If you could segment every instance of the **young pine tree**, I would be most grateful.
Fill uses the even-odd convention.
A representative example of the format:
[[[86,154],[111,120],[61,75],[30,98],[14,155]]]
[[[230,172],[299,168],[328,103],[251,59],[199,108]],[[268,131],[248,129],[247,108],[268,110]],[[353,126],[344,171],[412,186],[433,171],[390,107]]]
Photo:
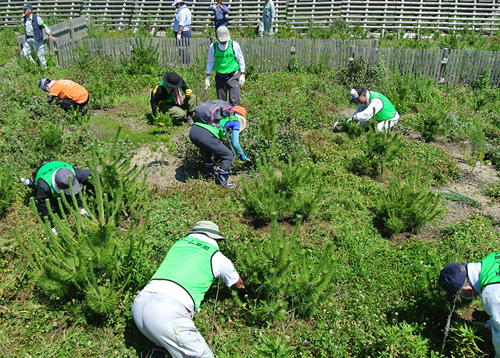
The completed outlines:
[[[368,159],[376,159],[380,164],[380,175],[384,176],[384,165],[388,164],[398,156],[402,148],[401,137],[397,134],[392,134],[388,131],[379,132],[375,131],[369,131],[367,134],[366,142],[362,149]]]

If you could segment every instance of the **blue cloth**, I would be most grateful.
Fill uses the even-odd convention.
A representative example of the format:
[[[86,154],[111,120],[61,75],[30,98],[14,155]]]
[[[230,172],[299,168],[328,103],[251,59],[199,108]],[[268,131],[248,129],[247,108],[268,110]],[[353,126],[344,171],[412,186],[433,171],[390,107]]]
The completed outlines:
[[[185,4],[183,5],[177,9],[177,11],[174,22],[173,28],[174,32],[178,33],[179,27],[179,26],[183,26],[183,32],[186,31],[190,31],[191,19],[191,12],[188,8]]]
[[[227,26],[227,21],[226,14],[229,14],[229,10],[227,6],[226,5],[222,5],[222,10],[217,3],[214,5],[210,5],[208,9],[214,11],[214,15],[215,29],[216,29],[221,26]]]
[[[232,130],[231,137],[232,141],[232,145],[237,154],[241,157],[243,153],[243,152],[239,143],[240,123],[237,121],[228,121],[225,126],[227,128]]]

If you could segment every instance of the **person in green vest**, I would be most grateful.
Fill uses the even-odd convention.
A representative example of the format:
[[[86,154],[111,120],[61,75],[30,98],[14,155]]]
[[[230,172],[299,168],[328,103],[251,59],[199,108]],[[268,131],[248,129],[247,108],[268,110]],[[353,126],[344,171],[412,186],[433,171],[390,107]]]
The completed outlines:
[[[80,210],[80,215],[89,216],[84,208],[81,199],[78,194],[83,185],[89,185],[88,181],[91,171],[87,169],[83,169],[75,168],[64,162],[46,160],[33,172],[31,178],[21,178],[21,181],[25,186],[36,190],[36,197],[38,204],[41,218],[47,217],[51,223],[55,234],[56,232],[46,204],[48,198],[53,212],[55,212],[58,206],[56,199],[62,195],[71,196],[70,184],[70,177],[74,193]]]
[[[179,122],[185,122],[191,125],[193,124],[193,117],[197,103],[197,98],[181,77],[175,72],[170,72],[163,75],[163,80],[156,85],[150,94],[149,98],[152,110],[152,115],[156,116],[158,110],[163,113],[169,113],[173,120]],[[182,97],[179,88],[182,89],[185,94],[185,98]]]
[[[189,137],[192,143],[196,146],[201,149],[204,155],[204,161],[206,169],[206,179],[213,180],[219,185],[229,189],[233,189],[237,186],[229,182],[229,175],[234,155],[238,156],[243,162],[248,160],[241,148],[239,141],[240,132],[246,128],[247,123],[246,118],[247,114],[245,109],[240,106],[235,106],[231,109],[234,111],[233,115],[221,119],[218,125],[214,125],[202,122],[198,120],[201,110],[198,111],[195,117],[195,122],[191,129]],[[232,152],[227,146],[222,143],[221,139],[227,136],[229,130],[231,133],[231,137],[227,138],[233,150]],[[221,162],[219,171],[215,173],[215,168],[214,157],[220,158]],[[199,107],[202,107],[205,102],[202,102]]]
[[[500,252],[493,252],[484,258],[481,262],[473,263],[451,263],[445,266],[441,271],[439,279],[439,283],[447,292],[446,298],[451,303],[455,303],[459,297],[469,300],[477,296],[481,298],[484,309],[491,319],[486,322],[485,328],[491,328],[492,334],[492,341],[495,351],[495,358],[500,358]]]
[[[360,126],[367,127],[370,119],[375,118],[377,125],[377,130],[380,131],[390,130],[397,124],[400,117],[394,106],[386,96],[374,91],[369,91],[360,86],[357,86],[351,90],[351,103],[356,103],[358,105],[352,119],[358,120]]]
[[[214,68],[216,72],[215,79],[216,83],[217,99],[227,101],[233,106],[240,105],[240,88],[245,84],[245,61],[239,44],[231,39],[229,31],[226,26],[221,26],[216,29],[217,39],[210,46],[208,54],[205,84],[205,89],[209,88],[211,84],[211,74]]]
[[[245,284],[235,269],[233,263],[219,251],[219,245],[225,238],[221,236],[217,225],[210,221],[198,221],[191,232],[171,246],[165,258],[148,284],[136,297],[131,309],[133,318],[139,330],[156,345],[152,357],[162,357],[167,352],[174,358],[198,357],[203,358],[215,357],[193,322],[194,313],[199,311],[205,294],[215,279],[222,279],[226,286],[245,294]]]

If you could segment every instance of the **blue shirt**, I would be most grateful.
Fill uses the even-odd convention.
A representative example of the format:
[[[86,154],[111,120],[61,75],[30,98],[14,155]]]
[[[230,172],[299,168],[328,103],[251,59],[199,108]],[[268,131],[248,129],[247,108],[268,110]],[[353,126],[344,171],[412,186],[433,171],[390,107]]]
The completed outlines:
[[[210,5],[208,9],[214,11],[214,16],[215,24],[217,28],[221,26],[227,26],[227,23],[226,14],[229,14],[229,10],[227,6],[226,5],[222,5],[222,10],[217,3],[214,5]]]
[[[188,31],[190,31],[191,19],[191,12],[188,8],[185,4],[180,7],[177,10],[173,26],[173,31],[178,34],[179,26],[183,26],[183,32]]]
[[[240,125],[239,121],[228,121],[225,125],[225,127],[232,130],[232,131],[231,135],[232,145],[238,155],[244,154],[239,143],[239,139]]]

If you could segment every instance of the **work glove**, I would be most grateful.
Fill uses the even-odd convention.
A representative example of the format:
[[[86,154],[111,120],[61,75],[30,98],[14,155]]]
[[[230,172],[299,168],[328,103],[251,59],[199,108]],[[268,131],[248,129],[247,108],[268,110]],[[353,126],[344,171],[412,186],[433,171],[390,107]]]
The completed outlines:
[[[88,214],[84,208],[81,208],[80,211],[80,215],[84,216],[88,218]]]
[[[242,87],[244,85],[245,81],[245,74],[241,74],[239,78],[239,86]]]
[[[179,33],[177,33],[176,38],[178,38],[176,39],[180,41],[181,39],[181,34]]]
[[[205,82],[206,88],[204,89],[208,89],[209,88],[211,83],[210,80],[210,76],[206,76]]]
[[[346,123],[349,124],[355,119],[351,118],[349,119],[348,119]]]
[[[490,318],[485,324],[484,327],[490,329],[493,327],[493,322]]]
[[[25,179],[27,178],[21,178],[20,180],[25,186],[29,186],[31,183],[31,179],[29,178]]]
[[[246,155],[243,153],[240,155],[240,157],[242,161],[246,161],[247,159]]]
[[[213,4],[210,6],[211,10],[215,10],[217,5]]]
[[[58,233],[56,229],[54,228],[52,228],[52,232],[56,235],[58,235]]]
[[[185,91],[186,97],[190,97],[192,94],[192,90],[190,89],[188,89]]]

